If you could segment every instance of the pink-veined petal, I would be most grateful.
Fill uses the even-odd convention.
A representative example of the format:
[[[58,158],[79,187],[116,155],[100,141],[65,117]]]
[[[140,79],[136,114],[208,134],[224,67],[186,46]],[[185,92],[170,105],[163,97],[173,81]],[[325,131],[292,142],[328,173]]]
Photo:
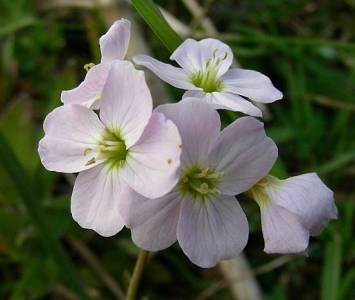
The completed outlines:
[[[282,254],[291,253],[304,253],[308,247],[309,235],[308,230],[304,228],[299,219],[296,215],[281,206],[270,203],[260,206],[262,229],[265,245],[264,251],[267,253],[278,253]]]
[[[208,103],[216,109],[224,109],[241,112],[245,114],[257,117],[263,116],[261,110],[254,105],[249,101],[238,95],[226,92],[218,92],[206,93],[202,91],[188,91],[184,93],[183,98],[190,97],[197,98]]]
[[[99,41],[102,58],[101,57],[101,62],[110,62],[117,59],[121,60],[125,57],[129,45],[130,35],[130,21],[122,18],[121,20],[115,21],[109,29],[104,35],[100,37]]]
[[[138,55],[132,58],[135,64],[143,66],[147,68],[157,76],[164,81],[178,88],[187,90],[194,89],[199,89],[192,84],[188,74],[181,68],[175,67],[169,64],[163,63],[149,56],[145,55]]]
[[[205,71],[208,60],[219,59],[219,64],[216,65],[217,70],[217,78],[224,74],[228,70],[232,63],[233,59],[233,54],[229,46],[218,40],[209,38],[198,41],[192,39],[188,39],[183,42],[173,53],[170,58],[170,59],[174,60],[185,70],[190,74],[200,71]]]
[[[71,211],[73,218],[81,227],[94,230],[101,235],[106,237],[114,235],[120,231],[125,226],[119,210],[119,203],[125,200],[125,190],[129,188],[119,176],[118,173],[109,169],[103,164],[89,170],[79,173],[75,183],[71,199]]]
[[[183,251],[194,264],[206,268],[215,266],[220,260],[229,259],[238,255],[244,248],[247,242],[249,231],[247,219],[241,207],[236,199],[230,196],[220,196],[216,198],[207,199],[203,201],[191,199],[183,199],[181,207],[181,211],[177,231],[177,237],[180,245]]]
[[[106,81],[111,65],[110,63],[102,63],[92,67],[87,73],[85,79],[80,85],[75,88],[70,90],[62,91],[61,96],[61,101],[65,104],[78,104],[94,109],[98,108],[101,96],[102,90]]]
[[[337,209],[334,202],[334,194],[320,179],[316,173],[308,173],[283,180],[279,180],[276,185],[270,185],[267,190],[267,192],[272,202],[287,209],[299,217],[305,227],[310,231],[311,235],[318,235],[326,225],[330,219],[337,219]]]
[[[172,120],[177,127],[180,133],[182,141],[182,151],[181,160],[183,165],[188,165],[196,163],[200,163],[204,164],[207,158],[208,150],[215,142],[220,132],[220,118],[217,112],[210,106],[198,100],[186,98],[175,104],[170,104],[160,105],[155,111],[163,113],[166,117],[168,119]]]
[[[128,148],[132,146],[140,137],[144,129],[147,124],[152,113],[152,98],[144,77],[144,73],[135,69],[132,63],[125,61],[115,61],[112,65],[111,69],[102,93],[100,117],[102,121],[111,131],[118,132],[124,140]]]
[[[48,114],[44,122],[44,130],[45,134],[44,138],[40,141],[38,150],[42,163],[48,170],[53,171],[69,173],[73,173],[88,169],[100,163],[99,159],[91,160],[97,156],[95,150],[104,130],[104,126],[93,111],[83,106],[77,105],[64,105],[54,110]],[[89,160],[93,162],[88,164]]]
[[[181,146],[181,139],[177,128],[172,121],[166,119],[163,114],[157,113],[153,114],[141,137],[134,146],[130,148],[124,166],[120,169],[120,173],[128,185],[138,193],[149,198],[156,198],[161,196],[172,190],[179,178],[178,172],[180,164]]]
[[[254,101],[265,103],[273,102],[282,98],[283,96],[281,92],[273,86],[272,82],[268,77],[261,73],[256,71],[250,70],[240,69],[236,68],[230,70],[221,77],[223,83],[224,91],[244,96]]]
[[[156,199],[149,199],[139,195],[137,195],[129,201],[125,201],[121,207],[122,216],[126,222],[127,227],[131,228],[132,236],[132,240],[141,248],[150,251],[156,251],[164,249],[172,245],[176,240],[176,228],[180,213],[181,197],[179,192],[175,189],[168,194]]]
[[[250,117],[244,117],[235,121],[222,131],[214,147],[209,154],[209,161],[217,170],[224,173],[222,181],[218,188],[224,193],[230,195],[235,195],[244,192],[250,188],[261,179],[266,176],[276,160],[278,152],[275,143],[265,135],[263,124],[254,118]]]

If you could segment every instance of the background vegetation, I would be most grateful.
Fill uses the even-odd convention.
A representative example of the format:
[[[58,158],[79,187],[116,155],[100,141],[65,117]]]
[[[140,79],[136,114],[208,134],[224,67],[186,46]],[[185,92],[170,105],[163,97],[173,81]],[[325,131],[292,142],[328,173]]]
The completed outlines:
[[[354,237],[355,197],[354,183],[355,175],[355,0],[332,1],[278,0],[207,0],[199,2],[203,10],[203,16],[193,17],[185,4],[190,1],[155,1],[189,27],[192,35],[200,37],[208,35],[201,24],[207,16],[219,32],[217,36],[231,45],[238,61],[245,68],[255,69],[269,75],[285,95],[283,100],[266,107],[266,127],[269,134],[279,145],[280,159],[272,172],[282,177],[316,170],[324,181],[335,191],[340,220],[331,223],[320,237],[312,239],[308,257],[291,256],[281,257],[264,255],[258,207],[248,199],[240,199],[250,219],[251,235],[245,253],[263,291],[265,299],[313,299],[332,300],[355,299],[355,241]],[[42,123],[46,114],[60,104],[59,97],[61,90],[74,87],[85,74],[82,67],[86,62],[99,61],[97,39],[106,30],[103,9],[98,5],[91,9],[61,7],[57,9],[43,8],[43,4],[51,1],[0,0],[0,275],[0,299],[119,299],[127,285],[137,252],[127,230],[110,240],[80,227],[71,219],[69,202],[74,177],[48,172],[39,163],[36,144],[43,134]],[[233,299],[231,293],[217,268],[202,270],[191,264],[178,248],[174,246],[155,255],[147,266],[141,289],[141,295],[154,299]],[[155,56],[166,61],[170,53],[132,8],[133,16],[144,30],[145,38]],[[224,124],[231,122],[237,114],[222,112]],[[170,87],[171,99],[178,100],[181,92]]]

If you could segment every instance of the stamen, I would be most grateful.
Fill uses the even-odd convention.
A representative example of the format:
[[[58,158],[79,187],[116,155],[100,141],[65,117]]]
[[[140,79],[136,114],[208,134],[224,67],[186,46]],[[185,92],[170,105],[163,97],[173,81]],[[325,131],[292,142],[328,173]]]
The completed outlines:
[[[85,148],[83,154],[84,152],[84,156],[85,156],[89,153],[93,151],[92,150],[91,148]]]
[[[95,66],[95,64],[93,63],[87,63],[89,64],[85,64],[83,68],[88,72],[91,68]]]
[[[224,57],[220,57],[218,54],[218,49],[214,49],[210,58],[208,58],[202,70],[198,70],[193,74],[191,78],[191,82],[196,86],[202,88],[204,92],[209,93],[214,92],[221,91],[223,87],[221,80],[217,76],[219,67],[222,61],[225,60],[228,54],[224,51]]]
[[[94,157],[92,158],[86,162],[85,166],[86,166],[96,163],[96,158]]]

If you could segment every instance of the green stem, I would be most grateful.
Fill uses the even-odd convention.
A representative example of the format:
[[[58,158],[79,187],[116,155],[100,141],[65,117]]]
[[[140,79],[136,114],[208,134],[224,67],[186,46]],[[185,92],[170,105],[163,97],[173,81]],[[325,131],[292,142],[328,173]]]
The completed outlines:
[[[79,279],[79,277],[75,269],[61,244],[54,236],[51,230],[51,225],[47,222],[48,218],[40,205],[40,200],[34,190],[33,184],[26,171],[16,156],[8,142],[0,131],[0,164],[7,173],[9,177],[13,182],[16,187],[21,199],[40,235],[43,245],[52,257],[57,266],[63,281],[82,299],[85,300],[90,299],[87,295]]]
[[[149,253],[149,252],[144,250],[140,250],[136,263],[127,291],[126,300],[135,300],[138,289],[139,284],[143,273],[144,267],[148,257]]]

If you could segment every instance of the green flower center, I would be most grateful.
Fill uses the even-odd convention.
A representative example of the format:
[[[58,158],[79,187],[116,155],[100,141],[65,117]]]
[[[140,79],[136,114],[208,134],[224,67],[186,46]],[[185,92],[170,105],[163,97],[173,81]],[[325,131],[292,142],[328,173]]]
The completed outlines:
[[[93,148],[88,148],[84,149],[84,156],[92,157],[86,162],[86,166],[94,164],[99,160],[103,160],[105,164],[109,166],[109,168],[120,167],[122,166],[126,159],[128,152],[124,141],[121,137],[119,133],[112,132],[107,129],[105,129],[104,133],[100,141],[98,142],[97,147]]]
[[[267,188],[271,186],[276,187],[279,185],[279,180],[273,176],[267,175],[254,185],[251,189],[244,193],[248,196],[253,199],[257,202],[260,207],[266,206],[270,201],[270,200],[269,196],[267,192]]]
[[[124,140],[121,137],[119,133],[113,132],[106,129],[104,135],[103,133],[102,139],[99,143],[99,157],[104,159],[106,164],[111,168],[116,167],[121,167],[125,161],[128,153]]]
[[[203,200],[211,196],[215,196],[221,194],[220,189],[219,191],[218,186],[221,181],[223,176],[223,172],[219,172],[213,169],[209,168],[202,168],[197,163],[183,170],[178,186],[179,190],[184,194],[188,193],[194,198],[199,198]]]
[[[217,49],[213,50],[212,58],[208,59],[203,69],[195,72],[191,77],[191,82],[196,86],[202,88],[204,92],[208,93],[222,91],[223,87],[222,81],[217,77],[217,75],[221,62],[226,59],[228,54],[224,53],[223,57],[217,56]]]

